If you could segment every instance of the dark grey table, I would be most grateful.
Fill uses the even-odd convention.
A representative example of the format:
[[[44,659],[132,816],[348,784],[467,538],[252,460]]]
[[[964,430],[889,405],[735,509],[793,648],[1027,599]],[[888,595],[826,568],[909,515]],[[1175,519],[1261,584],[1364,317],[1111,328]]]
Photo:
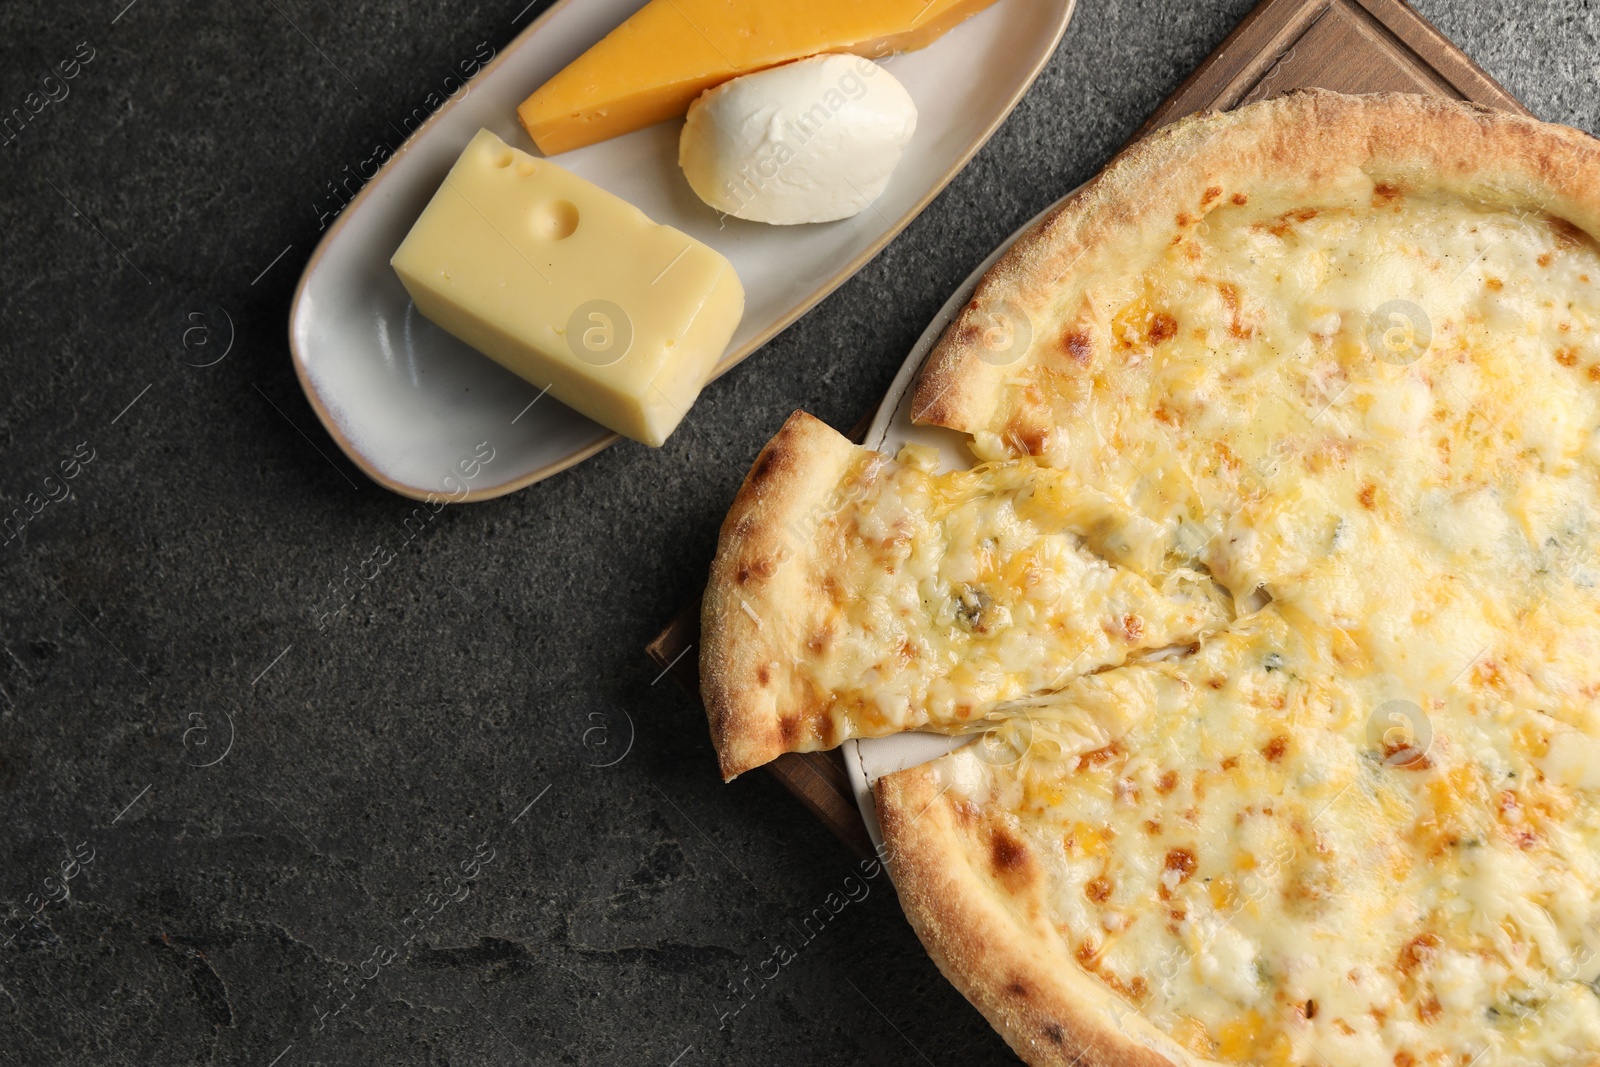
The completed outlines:
[[[640,649],[703,579],[720,519],[755,451],[797,406],[846,428],[881,395],[916,336],[952,288],[1014,227],[1093,172],[1249,9],[1250,1],[1084,3],[1059,54],[1010,122],[921,219],[855,280],[708,392],[664,450],[625,443],[550,481],[493,503],[448,510],[408,543],[396,528],[413,506],[363,479],[321,430],[292,377],[284,336],[288,302],[336,180],[483,44],[499,49],[547,4],[400,3],[8,0],[0,10],[0,116],[39,92],[48,102],[0,151],[0,518],[23,506],[31,518],[0,552],[0,1062],[23,1064],[393,1064],[1007,1062],[1005,1046],[935,971],[902,918],[885,877],[864,877],[846,850],[764,775],[720,785],[698,705],[652,671]],[[1600,12],[1591,0],[1472,5],[1426,0],[1420,10],[1540,115],[1600,133]],[[212,366],[203,331],[228,317],[236,328],[233,350]],[[391,552],[372,580],[345,580]]]

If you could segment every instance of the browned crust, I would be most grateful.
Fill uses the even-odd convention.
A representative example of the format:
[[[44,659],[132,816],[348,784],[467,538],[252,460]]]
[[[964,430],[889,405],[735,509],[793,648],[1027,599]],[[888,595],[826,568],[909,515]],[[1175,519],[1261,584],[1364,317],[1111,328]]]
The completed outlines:
[[[1051,920],[1041,863],[1008,814],[957,800],[941,784],[938,766],[963,757],[959,755],[881,778],[874,789],[889,867],[904,911],[940,971],[989,1021],[1023,1060],[1035,1067],[1199,1067],[1212,1062],[1189,1055],[1140,1016],[1137,1009],[1083,969]]]
[[[1600,142],[1583,132],[1472,104],[1396,93],[1352,96],[1321,90],[1306,90],[1225,113],[1184,119],[1144,139],[1120,155],[1094,181],[1023,236],[992,269],[931,354],[922,372],[913,403],[913,420],[974,433],[1003,430],[1007,418],[1005,384],[1029,364],[1066,365],[1058,308],[1099,271],[1133,269],[1180,231],[1179,212],[1195,220],[1239,190],[1314,195],[1318,187],[1356,170],[1409,191],[1444,191],[1477,200],[1545,211],[1600,238]],[[1000,361],[984,345],[987,332],[1020,314],[1029,321],[1032,343],[1020,359]]]
[[[727,781],[788,751],[808,748],[800,732],[811,728],[791,684],[791,660],[798,646],[788,641],[796,615],[820,594],[809,586],[804,548],[819,522],[839,506],[838,486],[865,452],[822,422],[797,411],[758,455],[723,524],[702,611],[701,690],[722,772]]]

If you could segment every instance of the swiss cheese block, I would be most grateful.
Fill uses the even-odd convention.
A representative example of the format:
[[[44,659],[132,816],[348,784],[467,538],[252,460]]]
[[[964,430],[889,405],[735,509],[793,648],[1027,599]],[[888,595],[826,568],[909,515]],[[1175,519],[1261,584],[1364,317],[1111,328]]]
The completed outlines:
[[[873,57],[924,47],[967,18],[992,4],[994,0],[779,0],[653,0],[534,93],[519,108],[520,119],[541,150],[548,155],[578,148],[684,114],[699,93],[738,76],[825,52],[847,52]]]
[[[652,446],[661,445],[693,403],[741,319],[745,295],[733,267],[721,254],[677,230],[651,221],[641,210],[551,163],[512,148],[485,129],[473,139],[390,262],[422,315],[576,410],[618,432]]]

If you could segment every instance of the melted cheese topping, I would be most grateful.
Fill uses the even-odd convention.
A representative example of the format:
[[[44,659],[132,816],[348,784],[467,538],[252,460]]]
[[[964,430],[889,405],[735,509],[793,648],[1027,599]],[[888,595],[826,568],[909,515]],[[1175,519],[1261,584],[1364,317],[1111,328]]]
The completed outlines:
[[[1079,675],[1123,663],[1132,655],[1188,642],[1229,618],[1228,607],[1206,576],[1170,561],[1122,554],[1145,567],[1145,572],[1106,559],[1109,504],[1077,486],[1072,476],[1023,459],[935,475],[932,452],[912,446],[893,462],[868,454],[821,511],[818,530],[805,532],[822,592],[788,644],[807,653],[795,665],[809,705],[820,710],[824,743],[846,736],[881,735],[926,725],[959,730],[1009,700],[1058,689]]]
[[[997,743],[950,757],[939,771],[968,800],[1019,812],[1048,870],[1057,925],[1082,964],[1198,1056],[1238,1063],[1351,1066],[1600,1064],[1600,561],[1600,254],[1563,221],[1358,183],[1312,207],[1221,196],[1210,212],[1179,218],[1181,237],[1141,270],[1092,280],[1061,308],[1057,347],[1018,371],[1001,418],[975,445],[991,461],[1026,453],[1071,476],[1060,491],[1095,486],[1107,559],[1190,561],[1250,604],[1271,600],[1183,659],[1132,665],[1075,681],[1055,696],[1010,707]]]
[[[1270,606],[1184,659],[1111,671],[1078,681],[1059,694],[1016,707],[998,742],[961,751],[940,770],[963,798],[1017,813],[1047,874],[1054,921],[1079,963],[1133,1003],[1143,1016],[1202,1057],[1254,1064],[1566,1064],[1590,1062],[1600,1048],[1600,1001],[1590,984],[1600,970],[1600,803],[1545,773],[1562,728],[1552,718],[1464,688],[1417,706],[1381,677],[1351,678],[1329,647],[1314,648]]]

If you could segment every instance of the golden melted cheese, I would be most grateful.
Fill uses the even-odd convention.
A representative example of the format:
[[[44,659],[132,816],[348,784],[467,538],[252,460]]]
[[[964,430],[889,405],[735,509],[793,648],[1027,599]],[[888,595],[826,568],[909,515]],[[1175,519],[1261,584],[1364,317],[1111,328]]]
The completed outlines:
[[[1228,610],[1205,575],[1164,560],[1144,560],[1144,572],[1105,559],[1103,506],[1096,495],[1073,488],[1071,476],[1022,459],[936,475],[931,452],[911,446],[895,461],[866,456],[819,515],[817,530],[790,531],[806,540],[822,589],[793,646],[807,651],[796,667],[834,737],[884,734],[925,725],[956,730],[991,713],[999,702],[1057,689],[1079,675],[1126,662],[1129,656],[1186,642],[1226,621]]]
[[[1079,680],[1059,694],[1014,707],[998,742],[962,750],[940,770],[963,798],[1018,813],[1046,873],[1056,926],[1077,960],[1198,1056],[1251,1064],[1573,1064],[1600,1050],[1600,1001],[1590,984],[1600,970],[1600,803],[1545,773],[1555,721],[1465,686],[1417,706],[1381,676],[1351,677],[1329,647],[1315,647],[1270,606],[1183,659],[1118,669]]]
[[[950,756],[938,771],[966,799],[1019,812],[1048,871],[1057,926],[1080,962],[1196,1055],[1232,1063],[1516,1067],[1600,1064],[1600,561],[1600,254],[1563,221],[1365,184],[1312,206],[1226,197],[1140,270],[1087,282],[1079,303],[1057,308],[1061,354],[1019,371],[1004,418],[974,446],[996,463],[1027,452],[1070,477],[1040,493],[1064,493],[1063,514],[1093,485],[1104,557],[1132,569],[1191,564],[1240,597],[1240,617],[1184,658],[1136,663],[1074,681],[1056,694],[1011,705],[995,742]]]

